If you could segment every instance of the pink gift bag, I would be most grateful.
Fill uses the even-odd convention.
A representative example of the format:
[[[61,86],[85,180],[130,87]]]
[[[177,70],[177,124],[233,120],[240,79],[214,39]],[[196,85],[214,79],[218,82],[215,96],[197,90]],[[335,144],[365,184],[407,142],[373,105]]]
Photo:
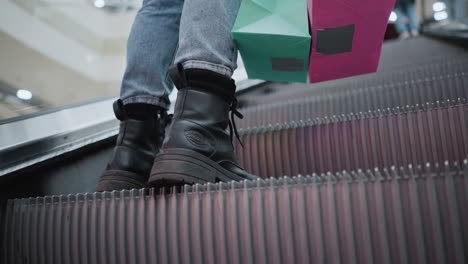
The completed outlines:
[[[383,41],[389,17],[396,0],[308,0],[309,20],[312,38],[309,69],[309,79],[312,83],[363,74],[377,71]]]

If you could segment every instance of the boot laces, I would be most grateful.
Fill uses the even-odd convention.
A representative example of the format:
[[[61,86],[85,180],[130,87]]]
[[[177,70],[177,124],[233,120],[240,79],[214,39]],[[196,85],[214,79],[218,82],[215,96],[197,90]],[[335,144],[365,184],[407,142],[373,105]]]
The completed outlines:
[[[168,113],[164,110],[161,110],[159,113],[158,117],[159,123],[159,130],[158,147],[162,147],[161,146],[163,142],[164,141],[166,128],[172,123],[173,115],[174,114],[166,114]]]
[[[244,146],[242,142],[238,133],[237,128],[235,122],[235,117],[239,117],[237,118],[242,119],[245,117],[237,110],[238,102],[236,98],[234,98],[230,106],[231,116],[231,117],[229,121],[230,137],[232,143],[233,141],[233,135],[234,133],[236,137],[243,149]]]

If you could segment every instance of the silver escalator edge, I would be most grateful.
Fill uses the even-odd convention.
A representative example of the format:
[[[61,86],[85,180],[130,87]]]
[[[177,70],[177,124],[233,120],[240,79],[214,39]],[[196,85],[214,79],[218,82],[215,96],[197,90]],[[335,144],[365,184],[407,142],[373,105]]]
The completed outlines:
[[[5,122],[0,125],[0,177],[46,160],[117,135],[118,131],[118,123],[112,110],[112,103],[118,98],[114,97],[90,103],[73,106],[57,110],[36,114],[11,122]],[[265,82],[260,80],[237,79],[238,92],[247,90]],[[176,95],[176,91],[171,97],[171,101],[175,101]]]
[[[92,103],[64,109],[13,122],[7,123],[0,126],[0,170],[0,176],[2,176],[51,158],[116,135],[118,131],[118,123],[112,111],[112,103],[116,98],[112,98]]]

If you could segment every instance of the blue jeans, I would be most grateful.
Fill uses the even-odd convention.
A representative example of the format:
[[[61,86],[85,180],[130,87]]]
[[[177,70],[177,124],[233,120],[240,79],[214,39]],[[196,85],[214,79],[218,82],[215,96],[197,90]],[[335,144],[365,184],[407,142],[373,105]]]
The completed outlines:
[[[407,25],[404,20],[406,16],[407,17],[409,21],[409,30],[414,31],[412,30],[419,31],[419,23],[417,19],[415,3],[401,3],[395,5],[394,10],[397,16],[397,21],[395,22],[395,26],[398,33],[401,34],[409,31]]]
[[[120,96],[124,104],[135,103],[143,103],[155,105],[168,109],[170,103],[168,97],[174,87],[168,75],[168,68],[175,63],[182,63],[186,69],[190,68],[207,69],[230,77],[237,66],[237,49],[231,35],[231,30],[234,24],[240,5],[241,0],[184,0],[144,0],[143,7],[139,10],[132,27],[127,46],[127,65],[122,83]]]

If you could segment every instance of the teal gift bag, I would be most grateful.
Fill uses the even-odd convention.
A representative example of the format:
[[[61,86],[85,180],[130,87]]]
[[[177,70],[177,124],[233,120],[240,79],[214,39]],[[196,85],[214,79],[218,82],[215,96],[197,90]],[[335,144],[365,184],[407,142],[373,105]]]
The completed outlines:
[[[248,75],[250,79],[261,79],[275,81],[307,82],[310,49],[311,45],[311,38],[309,30],[306,0],[243,0],[234,26],[232,31],[233,37],[238,47]]]

